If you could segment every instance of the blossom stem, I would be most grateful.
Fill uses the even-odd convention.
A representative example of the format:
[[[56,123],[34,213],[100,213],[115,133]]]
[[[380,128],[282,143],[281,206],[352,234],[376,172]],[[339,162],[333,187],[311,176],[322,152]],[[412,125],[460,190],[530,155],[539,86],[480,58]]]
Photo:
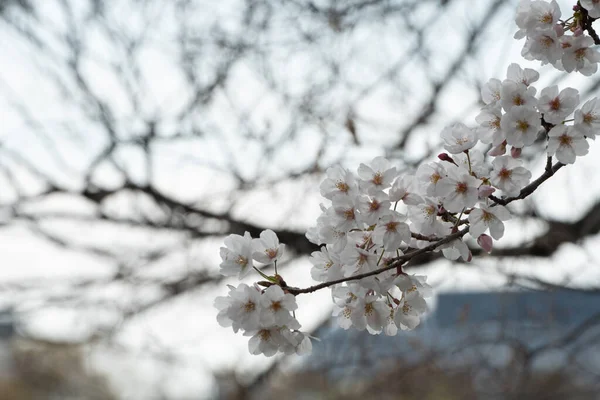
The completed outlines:
[[[252,267],[264,278],[270,281],[271,282],[275,282],[274,278],[269,276],[265,274],[255,266]]]
[[[283,287],[283,289],[294,295],[311,293],[324,288],[336,285],[337,284],[357,280],[376,275],[394,268],[400,267],[408,261],[415,257],[433,250],[443,245],[451,242],[465,235],[469,230],[469,225],[463,229],[457,232],[451,234],[443,238],[438,241],[420,249],[417,249],[394,259],[384,267],[365,273],[338,279],[304,288],[290,287]]]
[[[379,265],[382,259],[384,252],[384,251],[383,249],[379,257],[376,265]]]
[[[493,206],[499,204],[504,206],[516,200],[520,200],[526,198],[536,190],[541,184],[547,180],[552,176],[560,169],[566,165],[557,161],[550,169],[546,169],[544,173],[534,181],[529,184],[523,188],[518,196],[510,197],[503,199],[491,195],[488,197],[496,203],[491,205]]]
[[[473,175],[472,174],[472,170],[471,161],[470,157],[469,150],[465,150],[465,153],[467,158],[469,174]]]

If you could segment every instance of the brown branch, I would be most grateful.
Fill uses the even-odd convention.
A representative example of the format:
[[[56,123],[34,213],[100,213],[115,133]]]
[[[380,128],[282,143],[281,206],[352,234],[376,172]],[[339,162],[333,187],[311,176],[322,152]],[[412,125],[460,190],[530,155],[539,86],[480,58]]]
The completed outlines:
[[[560,169],[566,165],[558,162],[550,168],[546,168],[543,174],[535,180],[528,185],[523,188],[518,196],[502,199],[492,195],[488,197],[496,203],[504,206],[516,200],[521,200],[527,197],[533,193],[541,184],[547,180],[552,176]],[[551,157],[548,158],[551,160]]]
[[[365,273],[326,282],[305,288],[283,287],[283,289],[294,295],[309,293],[337,284],[355,280],[359,280],[368,277],[373,276],[392,269],[400,267],[405,263],[415,257],[434,250],[443,245],[462,237],[469,231],[469,227],[466,227],[460,231],[451,234],[438,241],[420,249],[414,250],[399,257],[394,258],[392,262],[384,267]]]
[[[589,16],[587,9],[581,6],[580,2],[578,0],[579,9],[581,16],[581,26],[584,31],[587,31],[594,41],[595,45],[600,45],[600,38],[592,26],[592,24],[596,19]]]

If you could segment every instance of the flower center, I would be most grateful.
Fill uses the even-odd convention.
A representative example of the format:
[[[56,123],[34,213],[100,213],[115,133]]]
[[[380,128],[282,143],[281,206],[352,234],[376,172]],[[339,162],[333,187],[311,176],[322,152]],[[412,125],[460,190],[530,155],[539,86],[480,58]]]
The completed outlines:
[[[397,229],[398,222],[393,221],[386,224],[386,231],[389,232],[395,232]]]
[[[354,220],[355,218],[355,213],[353,208],[352,208],[344,211],[344,215],[347,221],[348,220]]]
[[[548,48],[552,47],[554,43],[554,41],[551,37],[547,36],[543,36],[540,41],[540,43],[543,47]]]
[[[253,312],[256,308],[256,307],[255,303],[249,300],[243,306],[244,311],[247,313]]]
[[[351,308],[347,307],[345,307],[342,313],[342,315],[346,318],[350,318],[351,316],[352,311]]]
[[[591,113],[587,113],[583,115],[583,122],[587,124],[591,124],[595,119],[595,115]]]
[[[524,105],[525,103],[524,99],[519,95],[515,95],[517,96],[513,97],[513,104],[517,106]]]
[[[502,169],[498,174],[501,179],[506,180],[504,179],[508,179],[511,177],[512,171],[506,168],[502,168]]]
[[[435,184],[442,178],[438,173],[435,173],[430,176],[430,181]]]
[[[373,199],[370,203],[369,207],[370,211],[377,211],[380,207],[381,203],[379,202],[375,199]]]
[[[276,312],[282,309],[283,308],[280,301],[273,301],[272,303],[271,301],[270,309],[274,312]]]
[[[371,303],[366,303],[364,309],[365,316],[366,315],[372,315],[374,310],[373,304]]]
[[[553,21],[553,17],[551,13],[546,13],[540,18],[540,22],[546,24],[551,24]]]
[[[587,51],[587,48],[581,48],[575,51],[575,56],[576,60],[581,61],[584,59]]]
[[[258,335],[262,341],[267,341],[271,339],[271,334],[270,330],[266,329],[262,329],[264,330],[260,330]]]
[[[243,269],[248,263],[248,259],[240,255],[239,255],[235,262],[241,266]]]
[[[495,117],[497,118],[489,123],[490,128],[496,129],[496,130],[500,129],[500,125],[501,119],[497,117]]]
[[[565,134],[564,133],[561,137],[560,135],[559,141],[562,147],[563,146],[571,146],[572,142],[572,137],[569,136]]]
[[[560,101],[557,97],[549,102],[550,109],[554,111],[558,111],[560,108]]]
[[[456,186],[456,187],[455,191],[458,193],[464,193],[466,192],[468,188],[467,184],[463,182],[459,182]]]
[[[278,252],[276,248],[270,248],[265,250],[266,255],[271,259],[277,258],[276,257]]]
[[[524,133],[525,132],[527,131],[530,126],[528,122],[520,120],[521,121],[517,121],[517,129]]]
[[[382,185],[383,183],[383,177],[381,173],[379,172],[377,172],[373,177],[372,182],[376,185]]]
[[[490,212],[483,211],[482,219],[486,222],[492,221],[495,218],[493,214],[489,213]]]
[[[346,193],[349,191],[349,187],[346,183],[342,181],[338,181],[335,186],[340,191],[344,193]]]

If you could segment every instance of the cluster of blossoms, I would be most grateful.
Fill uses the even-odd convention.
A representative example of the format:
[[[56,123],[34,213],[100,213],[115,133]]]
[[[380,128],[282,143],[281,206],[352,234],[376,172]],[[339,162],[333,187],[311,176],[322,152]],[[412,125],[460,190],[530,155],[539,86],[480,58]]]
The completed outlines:
[[[221,247],[221,273],[226,276],[236,276],[240,279],[244,278],[250,271],[255,270],[268,280],[259,283],[267,288],[263,289],[257,284],[250,286],[241,283],[238,287],[229,285],[229,294],[225,297],[216,297],[215,306],[219,311],[217,319],[222,327],[232,327],[235,333],[242,329],[245,336],[251,336],[249,343],[250,354],[262,354],[273,357],[279,351],[285,354],[309,354],[312,348],[309,336],[299,330],[301,326],[294,315],[297,305],[295,296],[284,292],[281,287],[284,283],[280,276],[270,277],[262,273],[254,264],[253,260],[264,264],[277,263],[283,254],[285,245],[281,244],[273,230],[264,230],[258,239],[253,239],[247,231],[244,236],[232,234],[225,239],[225,247]]]
[[[578,5],[573,7],[573,15],[565,21],[561,20],[561,11],[555,0],[549,3],[541,0],[521,0],[516,17],[516,22],[519,29],[515,35],[516,39],[527,38],[521,55],[527,60],[538,60],[545,64],[550,63],[557,69],[569,72],[577,71],[584,75],[589,76],[597,71],[600,53],[593,48],[595,42],[592,37],[585,34],[594,19],[600,17],[600,2],[596,0],[581,0]]]
[[[446,259],[468,262],[473,258],[467,242],[477,243],[484,251],[491,252],[494,241],[504,236],[504,222],[512,217],[505,205],[529,194],[543,181],[530,183],[532,175],[520,159],[523,148],[545,144],[547,156],[546,180],[553,172],[552,159],[556,157],[555,167],[575,163],[576,157],[588,154],[588,138],[594,139],[600,127],[600,102],[595,97],[579,108],[579,92],[572,88],[545,87],[539,93],[533,85],[539,78],[537,71],[510,64],[505,80],[491,79],[482,89],[483,106],[476,119],[477,125],[472,127],[458,123],[443,129],[441,136],[446,151],[438,156],[438,160],[422,164],[413,173],[401,173],[385,158],[377,157],[367,164],[360,164],[356,174],[340,166],[329,168],[319,191],[326,200],[316,225],[308,230],[306,237],[322,249],[311,254],[311,277],[322,284],[304,289],[291,287],[277,274],[268,277],[253,265],[253,259],[262,263],[276,263],[284,251],[273,231],[264,231],[258,240],[249,236],[229,235],[221,251],[223,275],[242,277],[254,269],[267,280],[251,287],[244,284],[230,288],[229,296],[217,298],[218,320],[222,325],[244,330],[250,338],[249,346],[251,354],[302,353],[311,349],[310,337],[301,331],[294,314],[296,307],[295,296],[327,287],[331,288],[335,314],[340,327],[394,335],[400,330],[415,329],[427,308],[425,299],[432,294],[424,276],[410,275],[403,270],[404,264],[413,257],[426,251],[440,251]],[[518,35],[527,36],[529,53],[537,49],[532,38],[550,29],[561,43],[580,41],[581,35],[566,36],[558,33],[560,11],[555,2],[522,1],[517,13]],[[561,45],[561,57],[547,60],[570,71],[591,71],[592,57],[585,58],[589,64],[569,64],[566,47]],[[600,6],[590,1],[589,16],[600,14]]]
[[[518,194],[522,186],[519,181],[527,180],[532,175],[522,175],[523,170],[504,178],[497,173],[499,165],[512,169],[522,149],[545,137],[539,133],[544,131],[547,135],[547,156],[556,156],[559,162],[566,164],[573,164],[577,156],[586,155],[590,146],[585,138],[594,138],[600,125],[600,105],[597,98],[590,99],[578,110],[579,94],[576,89],[566,88],[560,91],[556,85],[544,88],[536,98],[537,90],[531,85],[540,77],[536,71],[528,68],[523,69],[517,64],[512,64],[508,67],[507,78],[503,81],[492,79],[482,87],[482,99],[486,105],[475,119],[480,124],[475,133],[462,139],[467,146],[477,140],[493,146],[487,156],[499,156],[506,153],[507,146],[511,146],[511,157],[497,157],[492,164],[495,170],[491,175],[493,185],[510,196]],[[567,125],[566,121],[573,121],[573,125]],[[452,138],[442,136],[447,142]],[[572,114],[574,118],[568,119]]]

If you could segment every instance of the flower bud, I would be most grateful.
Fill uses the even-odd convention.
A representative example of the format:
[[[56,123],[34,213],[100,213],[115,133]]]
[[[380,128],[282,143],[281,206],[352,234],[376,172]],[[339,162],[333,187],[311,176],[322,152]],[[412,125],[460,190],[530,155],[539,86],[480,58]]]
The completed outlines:
[[[455,166],[459,166],[456,163],[449,154],[445,153],[440,153],[438,156],[438,157],[440,160],[449,162],[455,165]]]
[[[514,158],[519,158],[521,156],[522,150],[521,148],[512,147],[511,150],[511,157]]]
[[[506,141],[503,142],[497,146],[493,147],[488,153],[488,155],[493,156],[498,156],[502,155],[506,153]]]
[[[485,251],[488,253],[492,252],[493,244],[493,240],[489,235],[485,234],[481,234],[478,238],[477,241],[478,245]]]
[[[558,37],[560,37],[564,35],[564,28],[563,26],[559,24],[555,24],[554,26],[554,30],[556,33]]]
[[[480,198],[486,198],[488,197],[495,192],[496,189],[491,186],[487,185],[484,184],[484,185],[479,186],[478,190],[478,194]]]

